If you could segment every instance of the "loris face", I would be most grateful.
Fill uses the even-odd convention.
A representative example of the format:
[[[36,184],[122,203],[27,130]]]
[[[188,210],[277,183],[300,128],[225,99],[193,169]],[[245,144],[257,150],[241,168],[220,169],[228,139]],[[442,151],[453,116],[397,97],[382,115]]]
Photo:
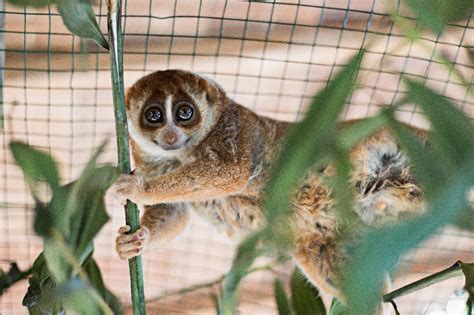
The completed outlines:
[[[192,73],[178,70],[168,70],[153,73],[139,80],[127,92],[127,111],[129,122],[129,131],[132,138],[142,150],[151,155],[158,157],[175,156],[184,153],[201,142],[215,123],[226,102],[225,94],[216,84]]]

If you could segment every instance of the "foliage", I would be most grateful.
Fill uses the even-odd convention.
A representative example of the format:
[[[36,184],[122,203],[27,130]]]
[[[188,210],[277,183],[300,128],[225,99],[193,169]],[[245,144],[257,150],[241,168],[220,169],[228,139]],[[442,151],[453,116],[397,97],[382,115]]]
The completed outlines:
[[[473,310],[474,298],[474,263],[461,263],[461,268],[464,274],[466,279],[464,289],[468,292],[469,296],[467,302],[468,314],[472,314]]]
[[[409,156],[412,162],[414,175],[423,189],[429,208],[426,215],[381,229],[372,229],[363,234],[359,242],[349,248],[352,258],[343,271],[342,289],[347,299],[347,306],[334,299],[329,314],[371,314],[380,300],[384,275],[392,270],[401,255],[445,225],[452,224],[474,232],[472,206],[467,203],[466,196],[474,181],[474,131],[472,122],[451,101],[427,87],[422,83],[405,78],[407,89],[406,97],[393,107],[384,110],[374,117],[362,120],[353,125],[343,128],[336,128],[336,121],[339,114],[355,85],[354,81],[363,54],[363,50],[314,99],[304,120],[294,126],[284,141],[283,149],[267,187],[267,197],[264,204],[268,225],[245,241],[240,247],[228,276],[234,284],[222,291],[220,303],[234,305],[237,295],[238,283],[258,255],[277,249],[284,252],[291,246],[291,235],[286,223],[291,212],[290,197],[303,174],[309,169],[322,164],[333,163],[337,169],[334,181],[329,183],[336,199],[338,217],[342,219],[341,234],[344,238],[344,228],[356,224],[357,219],[352,209],[351,188],[347,186],[351,167],[347,157],[348,150],[383,124],[392,129],[402,148]],[[469,16],[474,8],[471,0],[468,5],[463,1],[437,1],[438,5],[434,5],[429,1],[406,1],[422,24],[439,34],[446,23]],[[416,104],[422,109],[432,128],[428,145],[422,144],[405,125],[397,121],[395,114],[397,108],[406,104]],[[275,285],[275,296],[280,314],[291,314],[296,308],[288,299],[281,283],[277,281]],[[412,40],[419,40],[418,31],[410,28],[412,24],[399,24]],[[472,298],[472,270],[466,273],[466,287]],[[459,72],[450,61],[441,57],[440,61],[448,65],[448,71]],[[230,314],[232,309],[228,309],[220,314]],[[235,262],[246,258],[245,264]],[[299,296],[296,290],[292,296]]]
[[[474,9],[474,1],[470,0],[406,0],[407,3],[423,25],[428,26],[434,33],[440,34],[443,30],[445,24],[464,18],[468,18],[471,13]]]
[[[319,295],[319,291],[307,281],[304,275],[295,267],[290,279],[291,303],[284,290],[282,282],[279,280],[275,280],[274,286],[275,290],[275,296],[279,315],[290,315],[294,314],[299,315],[311,314],[318,315],[325,315],[326,312],[323,301]]]
[[[26,271],[21,271],[16,263],[11,263],[10,265],[10,269],[8,272],[4,272],[4,271],[0,269],[0,295],[1,295],[10,287],[15,283],[22,280],[27,277],[31,274],[31,269],[30,269]]]
[[[104,49],[108,50],[109,46],[99,27],[94,14],[91,0],[8,0],[8,2],[14,4],[12,5],[27,7],[36,7],[38,8],[56,5],[58,11],[62,17],[63,22],[70,32],[76,35],[84,38],[88,38],[93,40]]]
[[[30,285],[23,301],[32,313],[52,313],[56,310],[72,310],[78,313],[93,314],[98,313],[117,314],[121,313],[119,301],[104,285],[99,269],[92,257],[93,249],[93,239],[109,218],[105,210],[104,196],[109,186],[116,180],[117,169],[108,165],[101,166],[96,164],[97,157],[103,150],[104,144],[96,151],[80,176],[76,181],[65,186],[60,185],[59,173],[53,159],[47,154],[20,142],[12,142],[10,146],[13,156],[23,172],[36,204],[34,224],[35,231],[44,238],[44,250],[36,259],[31,269]],[[45,203],[40,200],[38,193],[40,187],[46,183],[52,194],[50,202]]]
[[[236,302],[238,284],[245,275],[254,260],[262,252],[256,248],[260,240],[264,240],[266,246],[282,250],[288,249],[291,242],[291,236],[287,225],[282,223],[287,222],[284,218],[290,214],[291,210],[289,201],[291,193],[301,177],[309,167],[326,162],[335,156],[336,149],[342,151],[335,135],[339,133],[336,122],[339,113],[353,89],[358,68],[363,56],[363,51],[354,57],[326,88],[315,97],[305,119],[301,122],[295,125],[286,138],[283,150],[267,188],[267,194],[264,204],[268,224],[261,231],[250,236],[242,242],[238,249],[231,268],[222,289],[220,301],[219,314],[232,314]],[[324,135],[312,138],[312,134]],[[359,128],[366,128],[365,124]]]

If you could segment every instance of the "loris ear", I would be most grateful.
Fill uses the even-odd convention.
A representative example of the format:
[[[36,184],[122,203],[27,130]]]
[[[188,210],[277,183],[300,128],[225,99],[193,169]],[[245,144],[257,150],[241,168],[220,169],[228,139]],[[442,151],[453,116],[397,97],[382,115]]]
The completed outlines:
[[[201,78],[199,85],[200,90],[205,91],[208,104],[212,105],[222,103],[227,98],[226,94],[219,84],[212,79],[208,77],[203,75],[199,75]]]

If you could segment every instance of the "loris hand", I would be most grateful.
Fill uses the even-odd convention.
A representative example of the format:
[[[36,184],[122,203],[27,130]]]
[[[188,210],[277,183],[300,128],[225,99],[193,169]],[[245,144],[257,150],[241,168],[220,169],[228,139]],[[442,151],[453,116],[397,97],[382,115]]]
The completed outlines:
[[[146,227],[142,227],[132,234],[125,234],[130,230],[130,226],[126,225],[121,227],[118,231],[119,235],[116,239],[116,249],[118,253],[120,258],[125,259],[130,259],[143,253],[145,245],[148,241],[150,233]]]
[[[125,205],[128,199],[133,202],[140,203],[140,195],[143,193],[145,184],[142,176],[138,174],[131,175],[125,174],[121,174],[115,183],[110,188],[114,194],[116,199],[122,204]]]

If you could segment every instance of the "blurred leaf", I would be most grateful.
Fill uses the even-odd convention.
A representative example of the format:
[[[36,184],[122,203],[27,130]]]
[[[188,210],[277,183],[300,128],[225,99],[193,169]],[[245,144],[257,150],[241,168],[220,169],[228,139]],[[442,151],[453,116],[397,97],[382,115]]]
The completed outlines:
[[[474,301],[474,263],[462,263],[461,261],[461,268],[465,276],[465,284],[464,288],[468,293],[469,294],[468,303],[471,303],[471,310],[472,308],[472,304]]]
[[[16,262],[10,264],[10,268],[8,272],[4,272],[1,268],[0,271],[0,296],[10,287],[17,282],[22,280],[29,276],[31,273],[31,269],[30,269],[26,271],[21,271],[18,266]]]
[[[460,216],[454,223],[457,227],[466,230],[470,232],[474,232],[474,210],[472,206],[468,205],[462,212]]]
[[[393,116],[394,112],[390,109],[383,112],[386,117],[388,124],[397,138],[403,149],[407,152],[413,167],[413,171],[416,176],[415,176],[424,188],[424,193],[429,196],[433,191],[445,181],[446,170],[435,154],[430,150],[416,137],[408,130],[406,126],[396,121]]]
[[[16,6],[27,7],[34,7],[38,8],[40,7],[44,7],[50,4],[56,4],[57,2],[57,0],[7,0],[7,2],[12,4]]]
[[[454,162],[453,168],[456,169],[458,165],[467,159],[472,159],[474,155],[474,126],[469,118],[451,102],[444,97],[420,83],[412,80],[405,79],[408,88],[407,95],[407,99],[419,105],[432,124],[431,141],[440,149],[437,153],[445,155],[443,162],[447,161]]]
[[[106,211],[104,200],[105,193],[118,176],[118,172],[116,168],[112,166],[95,167],[90,165],[83,172],[80,177],[72,186],[70,194],[68,196],[67,207],[73,211],[69,224],[70,232],[67,241],[75,249],[76,257],[81,256],[105,223],[110,219]]]
[[[295,311],[297,315],[305,315],[309,314],[316,315],[325,315],[326,311],[322,300],[317,289],[312,285],[300,271],[298,268],[295,268],[291,276],[290,281],[292,296],[292,303]]]
[[[292,314],[291,310],[290,303],[284,289],[283,284],[280,279],[275,279],[274,283],[274,287],[275,297],[279,315],[290,315]]]
[[[38,200],[35,204],[35,217],[33,225],[34,230],[39,236],[46,237],[50,235],[54,220],[54,217],[50,210],[51,209],[40,202]]]
[[[64,23],[69,30],[74,34],[81,37],[92,39],[99,45],[108,51],[109,46],[98,25],[90,0],[57,0],[57,8],[62,17]]]
[[[8,0],[8,2],[17,6],[28,7],[44,7],[50,5],[56,4],[58,11],[62,17],[63,22],[70,32],[82,38],[88,38],[93,40],[104,49],[108,50],[109,46],[107,41],[103,35],[97,22],[96,17],[92,8],[92,0]]]
[[[332,190],[337,198],[337,202],[335,206],[339,221],[338,222],[341,234],[345,232],[347,228],[351,229],[358,218],[357,214],[353,210],[353,190],[347,188],[351,178],[351,172],[352,166],[348,156],[346,153],[339,149],[334,149],[334,158],[333,158],[335,165],[337,174],[334,179],[334,183],[330,186]]]
[[[469,46],[466,48],[467,50],[468,55],[471,65],[474,65],[474,48],[473,46]]]
[[[373,134],[376,130],[380,128],[386,123],[384,115],[378,115],[376,116],[347,123],[342,123],[342,128],[339,134],[338,139],[339,144],[341,148],[345,150],[349,150],[366,138]]]
[[[417,17],[423,24],[431,29],[434,33],[439,34],[442,32],[445,24],[461,19],[468,18],[474,9],[474,2],[470,0],[406,0],[406,2],[411,8]]]
[[[290,197],[299,181],[309,168],[328,161],[331,153],[327,151],[327,147],[333,147],[334,135],[336,128],[336,123],[339,113],[346,103],[348,98],[353,90],[358,69],[364,52],[360,51],[349,63],[344,69],[337,74],[334,80],[314,98],[305,118],[299,123],[292,126],[284,141],[282,149],[270,180],[266,188],[267,194],[264,205],[271,232],[267,238],[281,248],[288,247],[292,239],[286,235],[290,232],[287,226],[286,220],[281,220],[281,216],[286,216],[290,211]]]
[[[338,300],[335,298],[333,298],[332,301],[329,312],[329,315],[343,315],[348,314],[348,307],[343,304]]]
[[[38,182],[47,182],[53,191],[54,192],[59,186],[59,177],[55,162],[48,154],[35,149],[28,145],[20,142],[11,142],[10,145],[11,150],[16,162],[22,169],[30,189],[35,195]]]
[[[77,277],[74,277],[60,285],[44,291],[38,303],[41,309],[46,310],[50,309],[51,310],[58,305],[62,304],[65,309],[66,313],[72,312],[78,314],[101,314],[100,307],[92,296],[94,293],[91,287]]]
[[[47,263],[48,270],[56,283],[62,283],[66,281],[71,275],[72,268],[71,264],[65,256],[65,255],[58,245],[58,241],[51,239],[45,239],[44,242],[43,254]]]
[[[257,256],[257,245],[262,235],[256,232],[245,239],[239,246],[230,270],[225,279],[222,285],[222,289],[219,304],[219,310],[218,314],[223,315],[229,315],[233,314],[238,296],[238,287],[241,281],[246,274]]]
[[[428,201],[432,208],[425,214],[415,219],[392,226],[387,226],[372,231],[362,236],[359,243],[350,249],[352,258],[344,268],[342,289],[348,301],[349,314],[372,314],[380,298],[384,275],[391,270],[401,255],[421,242],[441,227],[456,220],[466,205],[465,194],[473,182],[474,170],[474,163],[467,163],[448,179],[443,185],[439,186],[437,191],[431,194],[432,199]]]
[[[89,259],[85,265],[84,264],[84,269],[92,286],[106,302],[112,310],[115,315],[123,313],[122,306],[119,299],[109,290],[105,287],[101,273],[99,268],[94,259]]]

